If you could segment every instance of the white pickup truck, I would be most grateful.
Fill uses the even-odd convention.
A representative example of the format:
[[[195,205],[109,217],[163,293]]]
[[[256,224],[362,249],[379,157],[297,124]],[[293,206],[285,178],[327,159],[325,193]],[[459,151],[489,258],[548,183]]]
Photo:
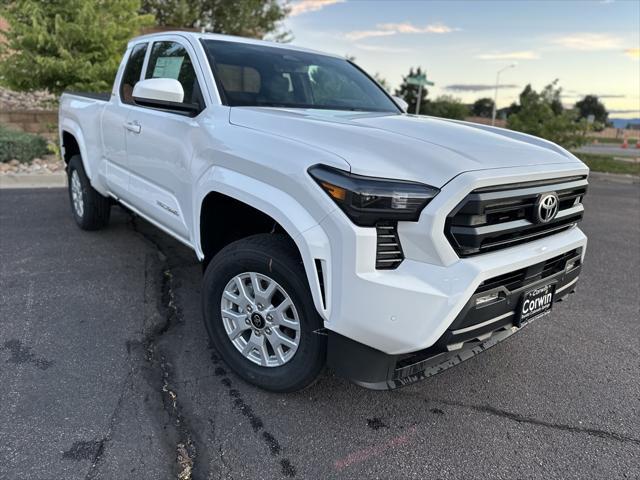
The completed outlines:
[[[496,344],[548,312],[556,302],[574,290],[585,252],[587,238],[577,226],[583,215],[583,198],[587,189],[588,168],[565,149],[544,140],[505,129],[405,114],[403,102],[391,96],[362,70],[344,58],[290,46],[219,35],[177,32],[137,37],[130,42],[109,95],[64,93],[59,112],[60,139],[69,177],[69,192],[73,215],[80,228],[91,230],[106,227],[112,203],[119,202],[192,249],[205,268],[201,301],[205,325],[215,347],[234,371],[250,382],[273,391],[294,391],[312,383],[325,365],[362,386],[378,389],[396,388],[444,370]]]

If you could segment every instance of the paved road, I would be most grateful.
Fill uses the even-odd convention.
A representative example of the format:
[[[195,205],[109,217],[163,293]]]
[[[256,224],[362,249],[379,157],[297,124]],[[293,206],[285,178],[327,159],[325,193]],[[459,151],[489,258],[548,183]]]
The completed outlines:
[[[577,294],[557,306],[553,315],[535,323],[506,342],[439,376],[394,392],[368,392],[328,373],[312,388],[296,395],[274,395],[255,389],[232,374],[209,347],[200,316],[199,288],[201,269],[190,252],[150,226],[116,208],[109,229],[91,234],[79,231],[72,222],[63,190],[0,191],[0,479],[166,479],[190,472],[193,479],[472,478],[640,478],[640,310],[640,186],[593,181],[588,198],[588,213],[583,225],[590,236],[588,259]]]
[[[609,155],[617,157],[627,158],[631,161],[640,157],[640,149],[635,148],[635,144],[630,144],[628,148],[624,149],[618,145],[610,144],[601,144],[593,144],[585,145],[575,150],[578,152],[583,153],[601,155]]]

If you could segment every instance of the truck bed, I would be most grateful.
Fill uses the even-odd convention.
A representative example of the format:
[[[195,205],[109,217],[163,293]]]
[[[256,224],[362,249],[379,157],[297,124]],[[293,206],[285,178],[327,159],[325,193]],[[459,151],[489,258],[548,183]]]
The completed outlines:
[[[91,92],[69,91],[65,91],[64,94],[72,95],[91,99],[96,100],[108,102],[110,98],[110,92]]]

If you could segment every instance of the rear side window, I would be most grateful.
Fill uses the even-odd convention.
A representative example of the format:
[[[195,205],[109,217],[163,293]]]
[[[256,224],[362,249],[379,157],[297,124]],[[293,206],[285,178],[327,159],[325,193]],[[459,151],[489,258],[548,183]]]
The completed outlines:
[[[185,48],[178,43],[168,41],[154,42],[146,72],[145,78],[169,78],[177,80],[181,83],[184,91],[184,96],[183,103],[204,105],[201,93],[193,65],[189,56]]]
[[[146,43],[136,45],[133,49],[126,65],[120,87],[120,97],[122,102],[130,104],[134,103],[132,95],[135,84],[140,80],[147,47]]]

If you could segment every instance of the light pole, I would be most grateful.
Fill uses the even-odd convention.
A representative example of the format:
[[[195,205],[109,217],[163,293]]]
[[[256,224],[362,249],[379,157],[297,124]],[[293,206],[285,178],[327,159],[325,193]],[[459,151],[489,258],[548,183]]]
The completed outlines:
[[[510,68],[514,68],[518,63],[513,63],[497,71],[496,76],[496,80],[494,96],[494,102],[492,112],[492,121],[491,125],[494,126],[495,124],[497,104],[499,81],[500,74],[505,70]]]

